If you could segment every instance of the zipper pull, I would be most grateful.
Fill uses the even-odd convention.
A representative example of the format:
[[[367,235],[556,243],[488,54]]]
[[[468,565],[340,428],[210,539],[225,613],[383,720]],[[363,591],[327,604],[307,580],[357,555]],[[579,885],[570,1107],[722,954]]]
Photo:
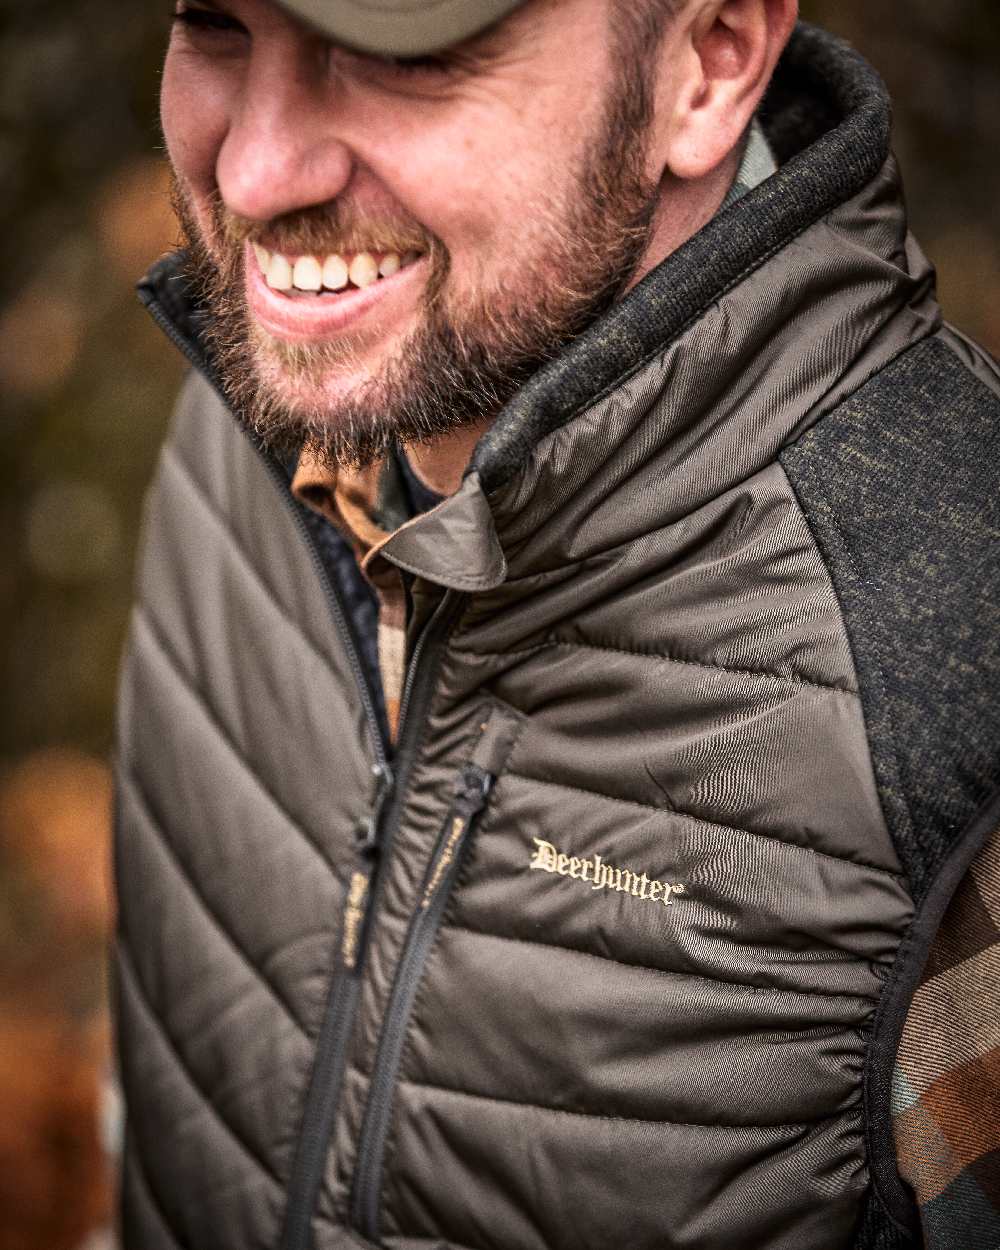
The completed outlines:
[[[341,940],[341,963],[345,969],[352,972],[356,969],[364,943],[364,930],[370,903],[370,888],[378,856],[378,839],[384,811],[393,790],[394,778],[387,764],[373,766],[375,791],[369,816],[357,830],[357,844],[360,860],[359,866],[352,872],[343,914]]]
[[[477,765],[469,764],[463,769],[456,787],[456,795],[455,808],[461,808],[462,812],[470,816],[478,815],[485,807],[495,781],[494,775]]]
[[[392,794],[394,786],[394,778],[388,763],[374,765],[372,771],[375,782],[375,790],[370,813],[367,819],[359,828],[357,834],[358,849],[362,857],[367,860],[373,859],[377,856],[380,828],[386,805]]]
[[[495,780],[494,775],[475,765],[467,765],[460,775],[456,788],[456,796],[445,825],[440,843],[430,870],[420,906],[422,911],[426,911],[430,906],[439,887],[452,865],[464,839],[475,819],[485,808]]]

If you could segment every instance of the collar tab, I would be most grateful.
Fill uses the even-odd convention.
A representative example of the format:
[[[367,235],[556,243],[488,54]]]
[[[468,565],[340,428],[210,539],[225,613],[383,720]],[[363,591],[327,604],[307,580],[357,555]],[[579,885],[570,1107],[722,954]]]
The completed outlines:
[[[409,572],[451,589],[467,592],[492,590],[501,585],[507,577],[507,563],[496,531],[493,516],[477,473],[465,477],[458,491],[430,511],[410,521],[395,533],[380,549],[380,555]]]

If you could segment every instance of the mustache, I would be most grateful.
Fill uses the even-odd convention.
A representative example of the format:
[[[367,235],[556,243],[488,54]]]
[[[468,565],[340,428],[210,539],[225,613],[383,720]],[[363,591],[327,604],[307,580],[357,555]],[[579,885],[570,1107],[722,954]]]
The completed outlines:
[[[246,243],[258,243],[273,252],[294,255],[347,255],[363,251],[404,254],[408,252],[435,253],[442,248],[435,236],[414,220],[372,211],[347,201],[338,200],[292,212],[265,222],[240,216],[226,208],[217,191],[210,205],[213,241],[218,250],[241,249]]]

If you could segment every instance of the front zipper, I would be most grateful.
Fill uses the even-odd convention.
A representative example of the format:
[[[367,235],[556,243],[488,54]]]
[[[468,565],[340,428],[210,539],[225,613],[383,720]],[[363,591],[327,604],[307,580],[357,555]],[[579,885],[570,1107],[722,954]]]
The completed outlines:
[[[434,942],[461,860],[462,852],[477,816],[484,810],[495,780],[494,775],[472,763],[462,769],[452,805],[441,828],[398,964],[376,1056],[359,1144],[352,1199],[352,1223],[369,1241],[378,1241],[378,1218],[384,1154],[393,1103],[393,1097],[409,1018],[425,962]]]

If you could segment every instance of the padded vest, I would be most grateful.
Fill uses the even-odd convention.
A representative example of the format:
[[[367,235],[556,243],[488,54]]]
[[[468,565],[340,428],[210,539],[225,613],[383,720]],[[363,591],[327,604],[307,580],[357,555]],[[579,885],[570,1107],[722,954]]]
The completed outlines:
[[[289,492],[287,476],[241,429],[218,395],[174,261],[157,267],[143,289],[150,309],[194,363],[147,504],[137,600],[121,688],[116,856],[120,917],[115,966],[120,1063],[129,1113],[121,1208],[125,1250],[609,1250],[867,1250],[918,1245],[910,1202],[895,1170],[888,1105],[893,1049],[935,923],[993,819],[1000,706],[996,596],[982,593],[986,550],[996,573],[995,457],[1000,426],[997,379],[988,362],[940,323],[930,268],[905,230],[882,85],[861,59],[828,36],[800,27],[774,81],[767,126],[783,168],[658,268],[516,397],[478,447],[459,492],[397,533],[384,553],[412,577],[409,666],[398,750],[390,755],[339,563],[351,555],[331,531],[323,541]]]

